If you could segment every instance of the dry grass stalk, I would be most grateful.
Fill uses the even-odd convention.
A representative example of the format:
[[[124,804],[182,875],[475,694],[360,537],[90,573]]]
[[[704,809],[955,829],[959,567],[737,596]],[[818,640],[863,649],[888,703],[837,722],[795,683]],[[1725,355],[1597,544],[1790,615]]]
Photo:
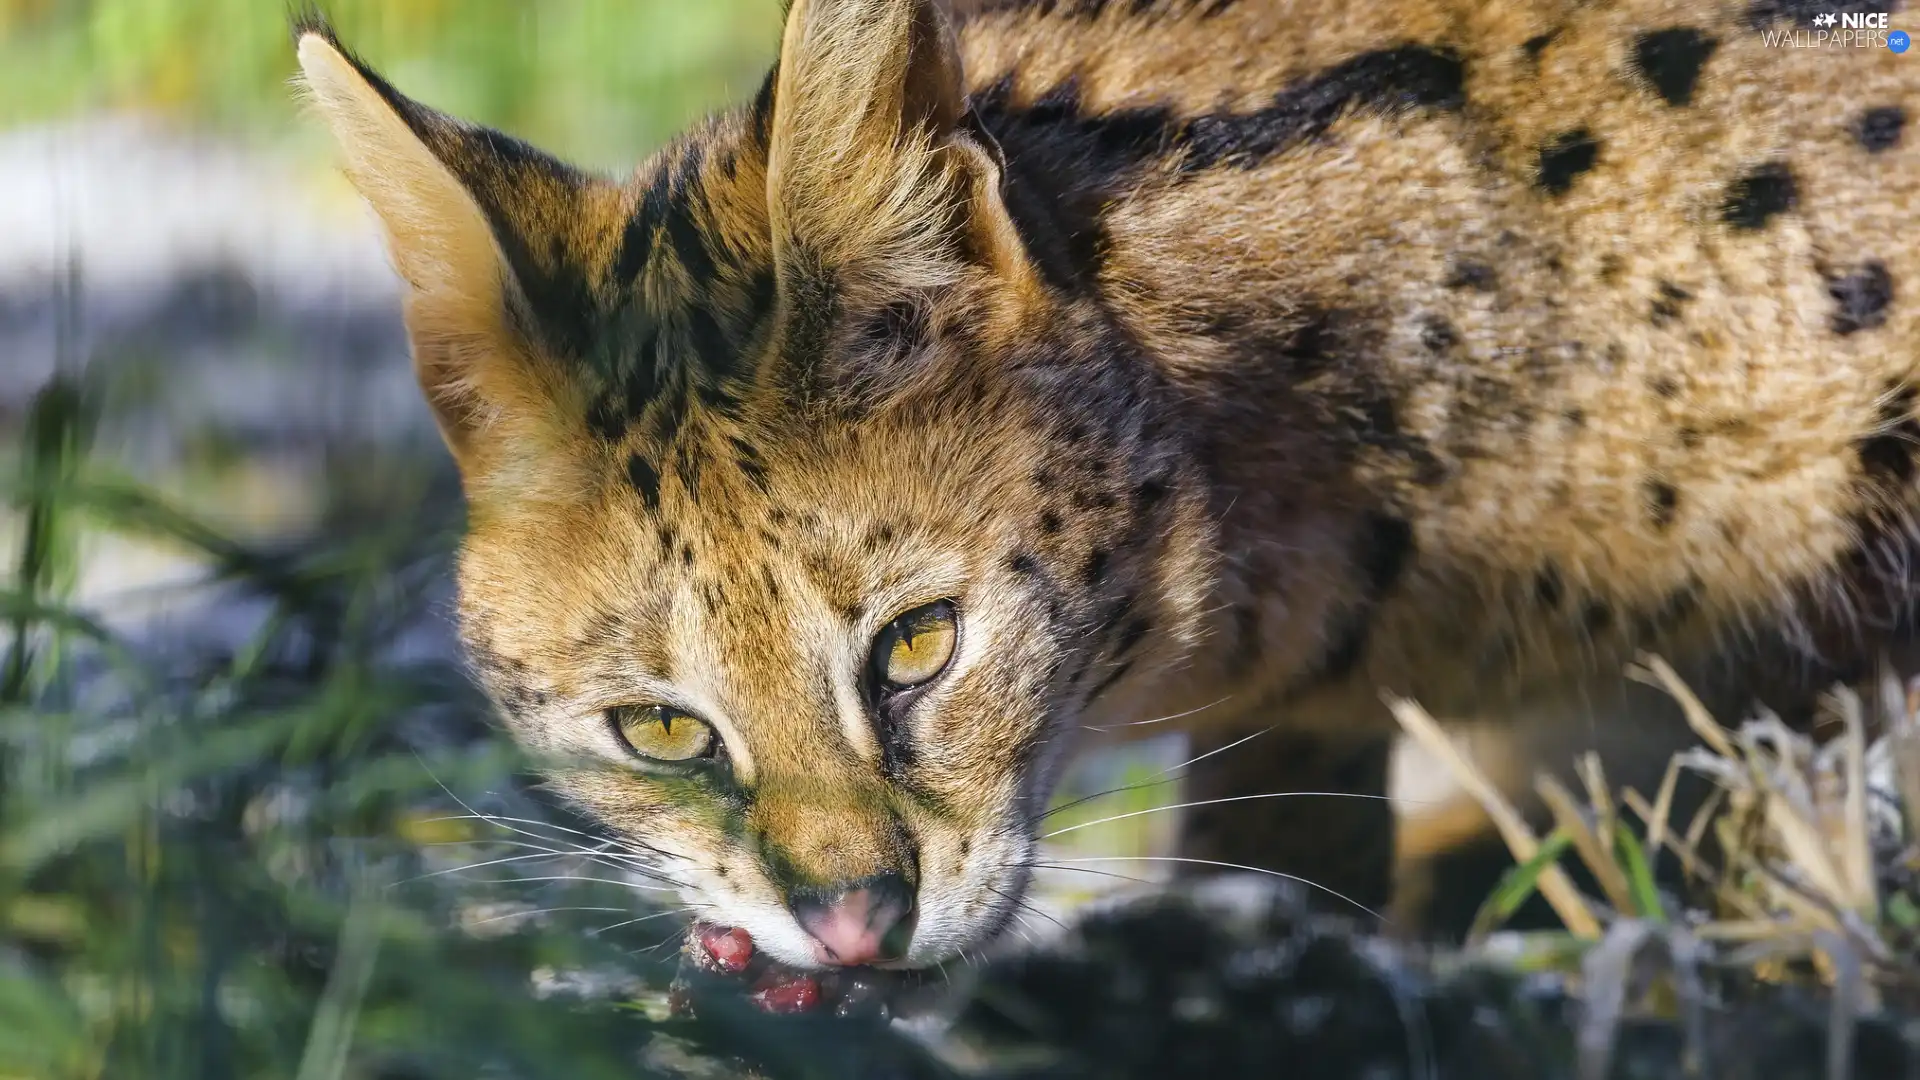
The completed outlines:
[[[1803,978],[1809,966],[1832,991],[1828,1076],[1836,1080],[1848,1076],[1856,1020],[1879,1006],[1882,984],[1920,986],[1920,957],[1902,955],[1888,945],[1915,922],[1913,889],[1898,892],[1892,921],[1880,885],[1889,857],[1920,876],[1920,677],[1906,684],[1883,677],[1881,692],[1886,732],[1870,745],[1866,712],[1858,695],[1842,686],[1824,704],[1839,733],[1823,745],[1765,712],[1732,730],[1720,725],[1665,661],[1649,656],[1629,674],[1671,694],[1703,745],[1674,756],[1652,801],[1630,787],[1615,795],[1596,756],[1577,762],[1584,799],[1552,776],[1540,776],[1535,787],[1561,833],[1590,869],[1614,915],[1603,937],[1598,916],[1556,865],[1541,870],[1536,884],[1575,937],[1592,944],[1583,962],[1586,1014],[1581,1034],[1580,1076],[1600,1077],[1610,1068],[1613,1034],[1629,1001],[1637,1000],[1632,959],[1656,944],[1666,951],[1665,975],[1683,1013],[1700,1008],[1699,962],[1709,951],[1765,980]],[[1388,703],[1404,729],[1436,755],[1492,818],[1516,860],[1530,871],[1542,845],[1514,809],[1416,703],[1392,698]],[[1679,925],[1663,924],[1665,903],[1653,894],[1647,868],[1662,850],[1671,850],[1691,879],[1710,888],[1711,909],[1684,912]],[[1681,770],[1705,776],[1716,788],[1683,831],[1671,820]],[[1645,823],[1645,843],[1620,830],[1620,806]],[[1710,859],[1702,846],[1710,829],[1717,845]]]
[[[1597,826],[1582,809],[1571,792],[1552,776],[1542,775],[1536,779],[1536,790],[1554,817],[1556,827],[1565,831],[1583,862],[1593,871],[1609,905],[1617,912],[1633,911],[1631,888],[1612,852],[1610,831],[1603,817]]]
[[[1539,852],[1539,841],[1520,815],[1498,790],[1460,751],[1432,717],[1416,703],[1406,699],[1388,697],[1387,704],[1408,734],[1445,762],[1463,788],[1484,808],[1517,860],[1525,864]],[[1538,889],[1571,933],[1584,940],[1598,940],[1602,927],[1577,889],[1558,867],[1547,867],[1538,878]]]
[[[1762,977],[1786,978],[1809,963],[1840,995],[1850,1015],[1875,1003],[1873,981],[1851,973],[1901,971],[1920,981],[1920,960],[1898,957],[1883,934],[1879,868],[1889,830],[1896,831],[1910,865],[1920,867],[1920,845],[1907,815],[1920,805],[1920,681],[1882,684],[1888,731],[1870,747],[1867,718],[1858,695],[1838,688],[1826,704],[1840,731],[1823,746],[1766,712],[1732,730],[1719,724],[1667,663],[1647,655],[1629,674],[1671,694],[1703,745],[1674,756],[1652,801],[1630,788],[1615,795],[1597,758],[1590,755],[1577,763],[1584,799],[1550,775],[1539,778],[1535,788],[1618,917],[1661,916],[1659,902],[1649,903],[1644,868],[1634,877],[1631,836],[1617,837],[1621,806],[1645,822],[1646,863],[1670,849],[1691,878],[1711,888],[1712,909],[1684,913],[1697,940],[1749,945],[1747,956]],[[1527,864],[1540,852],[1540,842],[1514,809],[1416,703],[1392,698],[1388,704],[1405,730],[1443,761],[1494,822],[1518,863]],[[1558,867],[1547,867],[1536,884],[1570,931],[1582,940],[1597,940],[1602,921]],[[1683,769],[1712,780],[1716,789],[1683,831],[1673,821],[1676,784]],[[1704,854],[1709,829],[1717,843],[1711,859]]]

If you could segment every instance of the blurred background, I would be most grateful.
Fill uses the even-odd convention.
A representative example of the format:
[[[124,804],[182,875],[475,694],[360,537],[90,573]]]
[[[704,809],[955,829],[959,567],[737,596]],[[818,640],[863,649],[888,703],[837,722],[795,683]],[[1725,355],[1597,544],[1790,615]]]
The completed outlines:
[[[396,286],[369,214],[334,168],[330,142],[292,100],[288,8],[278,0],[0,0],[0,1078],[633,1077],[663,1061],[662,991],[678,945],[673,912],[588,850],[581,824],[544,803],[465,679],[451,637],[447,558],[461,526],[457,483],[411,378]],[[752,93],[779,42],[779,0],[336,0],[325,9],[345,40],[408,94],[596,169],[623,171],[700,113]],[[1142,852],[1165,839],[1160,815],[1076,832],[1075,843],[1106,856]],[[1169,763],[1147,755],[1094,761],[1061,797],[1137,782]],[[1164,801],[1165,785],[1059,815],[1063,826]]]

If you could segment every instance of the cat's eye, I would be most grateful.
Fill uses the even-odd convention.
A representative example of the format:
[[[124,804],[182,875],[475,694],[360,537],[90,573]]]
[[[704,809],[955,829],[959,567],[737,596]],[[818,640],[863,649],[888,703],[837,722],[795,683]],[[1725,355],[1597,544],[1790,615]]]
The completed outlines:
[[[932,680],[944,670],[955,653],[958,634],[957,614],[952,602],[943,600],[908,611],[897,617],[880,632],[873,645],[871,663],[874,675],[885,689],[897,691],[913,688]]]
[[[664,705],[622,707],[608,710],[609,719],[618,734],[635,753],[654,761],[672,763],[690,762],[712,756],[718,747],[718,741],[710,725],[691,715]]]

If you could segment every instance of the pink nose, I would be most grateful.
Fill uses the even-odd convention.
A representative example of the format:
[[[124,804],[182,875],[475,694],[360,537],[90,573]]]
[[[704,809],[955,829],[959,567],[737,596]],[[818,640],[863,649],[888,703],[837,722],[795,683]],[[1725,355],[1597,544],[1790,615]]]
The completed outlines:
[[[857,887],[819,897],[795,897],[790,905],[799,924],[815,940],[817,958],[824,963],[845,966],[865,964],[898,956],[903,921],[912,908],[912,898],[904,882],[897,875],[886,875]]]

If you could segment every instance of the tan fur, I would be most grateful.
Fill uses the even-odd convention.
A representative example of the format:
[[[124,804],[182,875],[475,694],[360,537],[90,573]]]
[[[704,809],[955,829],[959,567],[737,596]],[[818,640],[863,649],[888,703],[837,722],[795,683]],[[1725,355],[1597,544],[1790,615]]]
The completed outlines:
[[[1869,152],[1857,127],[1866,108],[1920,110],[1920,65],[1884,50],[1767,50],[1745,3],[1391,3],[1336,10],[1288,0],[978,0],[954,19],[931,0],[798,0],[768,93],[665,148],[624,184],[583,176],[399,99],[312,27],[299,46],[307,81],[408,277],[414,353],[476,504],[461,564],[463,627],[481,673],[523,741],[555,759],[559,787],[648,850],[708,917],[745,926],[776,958],[810,963],[805,937],[783,907],[792,892],[903,872],[920,896],[910,964],[930,964],[998,930],[1025,884],[1036,816],[1075,730],[1180,713],[1202,747],[1257,739],[1192,772],[1197,796],[1227,798],[1267,786],[1383,786],[1384,688],[1469,718],[1513,712],[1540,726],[1598,724],[1636,650],[1832,673],[1905,628],[1920,354],[1920,247],[1899,238],[1920,205],[1920,135]],[[1190,852],[1288,869],[1377,903],[1392,823],[1380,805],[1277,799],[1195,814]],[[946,597],[961,610],[960,645],[950,669],[899,709],[878,704],[864,665],[873,636],[903,610]],[[601,711],[657,701],[697,714],[720,733],[726,756],[703,773],[666,775],[627,756]],[[1664,30],[1659,49],[1705,50],[1683,92],[1644,70],[1645,33]],[[1729,701],[1759,684],[1735,670]]]

